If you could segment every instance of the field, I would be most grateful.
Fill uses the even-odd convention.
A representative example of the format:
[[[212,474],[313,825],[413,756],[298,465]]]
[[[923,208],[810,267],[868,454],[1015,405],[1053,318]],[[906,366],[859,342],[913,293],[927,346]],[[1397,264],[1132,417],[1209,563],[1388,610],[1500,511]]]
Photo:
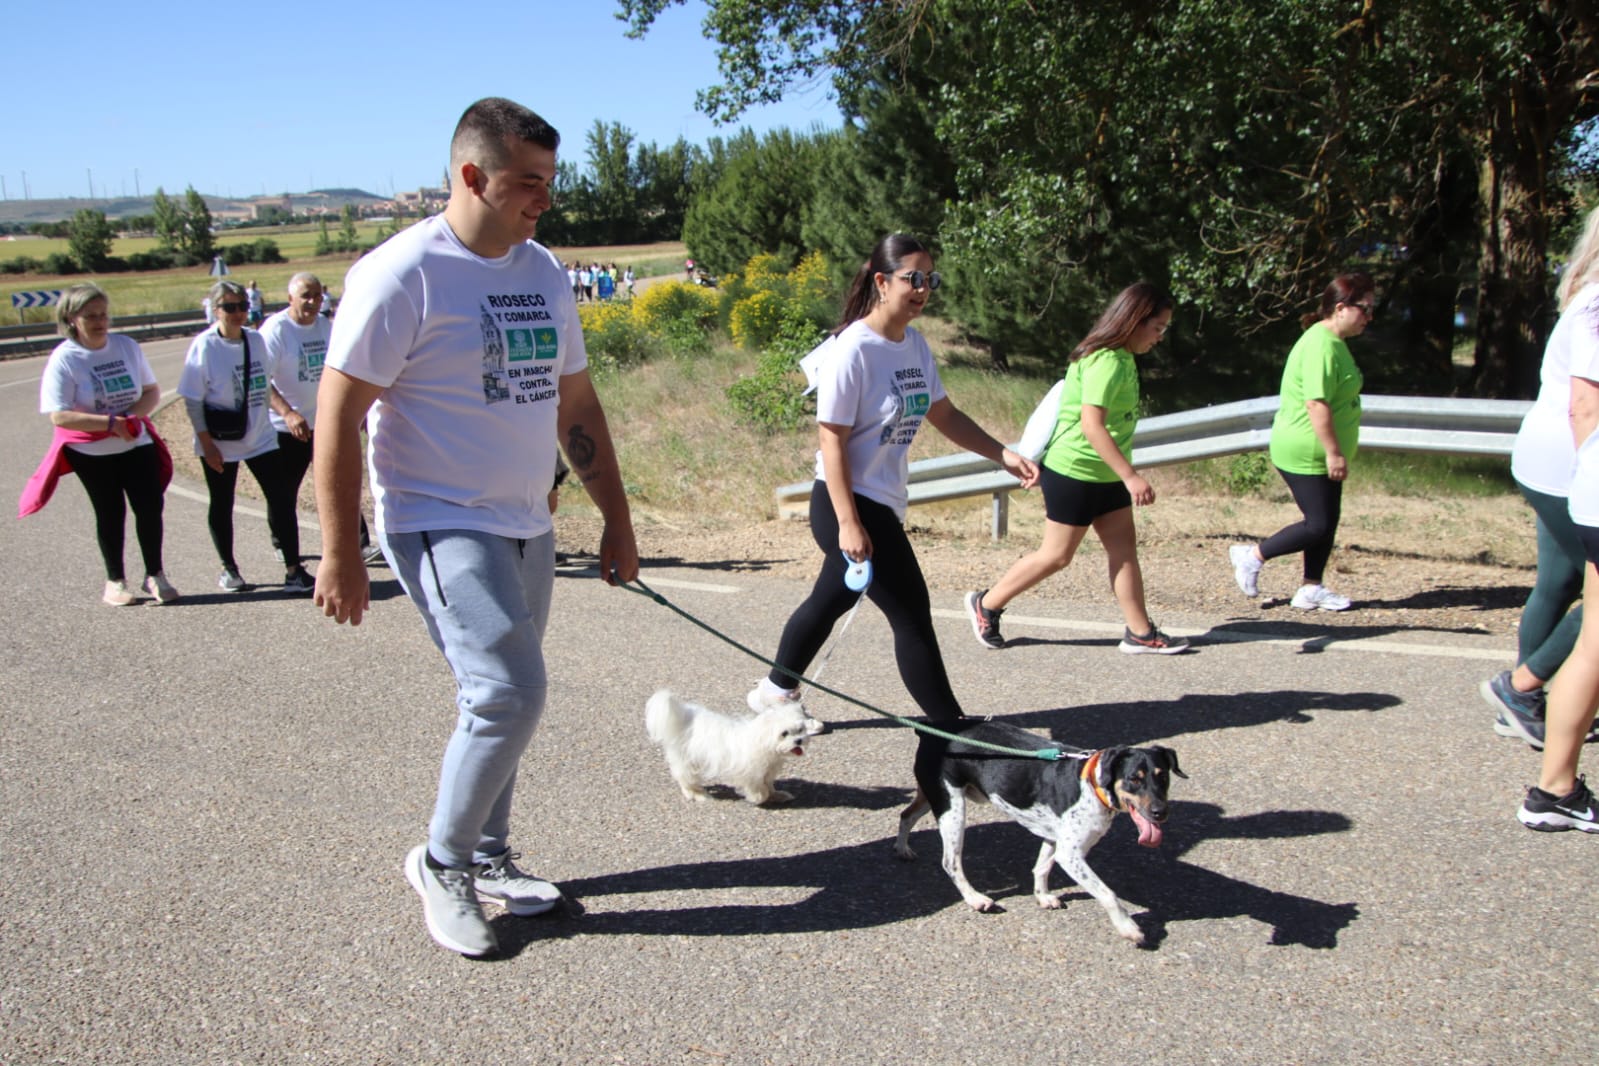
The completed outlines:
[[[110,294],[113,314],[127,315],[196,309],[212,281],[205,266],[162,271],[113,273],[98,275],[6,275],[0,282],[0,316],[8,323],[18,322],[18,312],[10,306],[10,294],[20,291],[62,289],[82,281],[93,281]],[[247,264],[232,269],[231,277],[245,284],[254,279],[270,301],[281,300],[289,278],[301,269],[314,273],[337,294],[342,291],[344,275],[357,256],[351,253],[314,256],[320,227],[309,225],[225,230],[216,237],[219,248],[265,239],[274,241],[287,262],[275,264]],[[579,260],[632,265],[639,277],[679,272],[686,252],[679,241],[653,244],[551,249],[565,261]],[[0,241],[0,260],[26,256],[40,260],[53,252],[66,252],[68,241],[42,238]],[[115,241],[111,254],[121,257],[157,248],[155,238],[128,238]],[[22,312],[24,322],[53,322],[54,308],[34,308]],[[375,243],[379,224],[368,221],[357,225],[359,242]]]

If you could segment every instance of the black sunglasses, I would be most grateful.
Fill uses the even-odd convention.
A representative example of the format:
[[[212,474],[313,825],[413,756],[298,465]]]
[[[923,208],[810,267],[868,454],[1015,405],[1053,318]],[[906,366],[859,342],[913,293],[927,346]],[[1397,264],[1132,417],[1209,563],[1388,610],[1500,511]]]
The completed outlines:
[[[218,305],[223,312],[232,313],[241,313],[247,311],[249,306],[247,302],[222,302]]]
[[[936,271],[926,274],[919,270],[914,270],[910,272],[894,275],[909,282],[913,290],[920,291],[925,287],[930,291],[934,291],[940,288],[942,283],[941,275]]]

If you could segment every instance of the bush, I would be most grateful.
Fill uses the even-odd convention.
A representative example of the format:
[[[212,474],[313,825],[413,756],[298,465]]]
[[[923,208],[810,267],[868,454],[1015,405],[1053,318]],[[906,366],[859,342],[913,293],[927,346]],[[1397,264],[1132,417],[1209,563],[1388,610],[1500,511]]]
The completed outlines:
[[[768,433],[775,433],[804,426],[815,415],[814,398],[804,393],[804,381],[798,362],[826,337],[824,332],[802,318],[790,318],[781,324],[772,342],[762,354],[754,374],[739,380],[727,388],[726,394],[738,420]]]
[[[42,272],[44,265],[42,261],[30,256],[21,256],[8,260],[0,261],[0,274],[21,274]]]
[[[634,320],[631,308],[623,301],[581,304],[578,309],[590,363],[598,370],[611,371],[639,364],[647,358],[650,348],[650,337]]]
[[[171,249],[159,249],[150,251],[138,252],[129,255],[126,260],[129,269],[135,271],[154,271],[194,265],[188,256]]]
[[[79,273],[78,263],[68,254],[57,251],[46,256],[41,266],[42,273],[52,275],[71,275]]]
[[[224,247],[220,253],[228,266],[236,266],[257,263],[278,263],[286,261],[282,255],[276,243],[270,239],[262,238],[254,241]]]
[[[717,322],[718,298],[714,291],[684,282],[674,280],[654,284],[639,295],[632,303],[632,312],[636,323],[644,330],[659,335],[665,335],[675,323],[681,322],[703,331],[711,329]]]
[[[1229,458],[1224,478],[1225,487],[1234,495],[1244,495],[1257,493],[1273,482],[1273,468],[1267,453],[1258,451],[1238,454]]]
[[[787,312],[787,303],[782,295],[771,290],[758,290],[733,305],[730,317],[730,334],[737,345],[749,350],[765,349],[776,340],[785,323],[793,319]]]

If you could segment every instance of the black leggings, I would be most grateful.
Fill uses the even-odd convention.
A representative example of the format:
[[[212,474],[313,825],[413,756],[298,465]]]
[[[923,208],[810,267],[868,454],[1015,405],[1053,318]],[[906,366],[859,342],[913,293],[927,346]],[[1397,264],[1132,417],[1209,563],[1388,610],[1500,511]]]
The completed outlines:
[[[892,509],[856,494],[853,500],[872,545],[873,580],[866,595],[885,614],[894,636],[896,660],[902,680],[916,703],[930,720],[945,721],[964,716],[950,686],[933,625],[928,589],[906,532]],[[800,683],[796,674],[804,672],[824,645],[834,625],[852,608],[860,595],[844,585],[846,563],[839,547],[837,518],[824,482],[816,481],[809,506],[812,535],[823,554],[823,564],[812,591],[787,622],[774,660],[783,665],[769,673],[770,680],[782,688],[794,688]]]
[[[1303,516],[1302,522],[1285,527],[1259,544],[1260,555],[1266,560],[1303,551],[1303,579],[1306,584],[1322,584],[1326,565],[1331,554],[1341,514],[1342,481],[1335,481],[1323,474],[1293,474],[1278,468]]]
[[[125,533],[126,507],[131,506],[134,513],[136,532],[147,575],[162,572],[163,519],[164,497],[160,479],[160,465],[155,445],[141,445],[124,452],[106,455],[93,455],[66,448],[64,452],[68,462],[87,492],[96,517],[96,533],[108,580],[125,581],[123,556]]]
[[[288,469],[280,452],[274,450],[243,461],[260,487],[266,500],[269,530],[284,554],[285,567],[292,568],[298,565],[300,558],[296,499],[297,487],[288,478]],[[236,572],[238,568],[233,551],[233,511],[239,462],[225,462],[220,473],[201,461],[209,493],[208,523],[214,546],[224,567]]]
[[[314,457],[314,432],[311,440],[301,441],[289,433],[280,431],[277,436],[279,446],[278,450],[283,459],[285,475],[289,480],[296,502],[305,476],[311,465]],[[365,549],[370,543],[370,533],[363,514],[359,518],[359,544]],[[282,546],[275,532],[271,535],[273,547],[281,550]]]

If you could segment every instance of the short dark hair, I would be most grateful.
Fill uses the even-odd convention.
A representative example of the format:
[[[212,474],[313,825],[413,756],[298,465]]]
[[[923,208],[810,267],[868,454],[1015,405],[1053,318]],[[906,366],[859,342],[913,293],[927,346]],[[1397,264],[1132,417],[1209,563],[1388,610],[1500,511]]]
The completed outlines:
[[[451,170],[455,171],[464,163],[471,162],[488,172],[503,168],[508,157],[507,138],[529,142],[551,151],[558,150],[560,137],[557,131],[540,116],[526,107],[504,98],[490,97],[475,102],[463,114],[456,127],[451,144]]]

